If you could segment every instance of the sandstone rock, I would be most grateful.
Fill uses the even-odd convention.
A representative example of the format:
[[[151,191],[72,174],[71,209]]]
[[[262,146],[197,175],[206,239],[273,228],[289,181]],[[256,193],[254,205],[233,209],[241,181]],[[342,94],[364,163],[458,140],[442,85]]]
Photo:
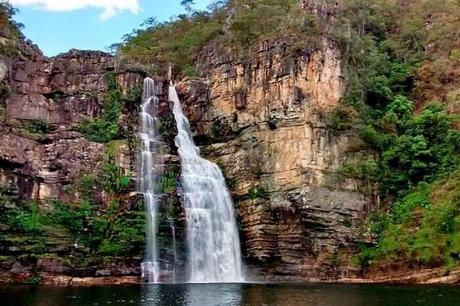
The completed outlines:
[[[356,225],[364,213],[367,200],[357,189],[355,185],[342,182],[330,183],[329,174],[334,172],[346,157],[347,149],[353,139],[352,135],[333,136],[327,131],[321,114],[336,105],[342,96],[344,87],[339,51],[333,43],[324,39],[322,50],[312,50],[293,56],[288,53],[289,41],[279,41],[262,45],[258,53],[248,61],[216,56],[213,50],[204,50],[199,59],[198,65],[204,78],[201,84],[196,80],[184,80],[179,87],[179,92],[184,101],[184,108],[190,118],[196,141],[202,144],[202,154],[220,165],[229,181],[233,182],[232,188],[235,196],[245,259],[254,274],[273,280],[286,280],[313,279],[317,280],[336,279],[348,273],[357,273],[352,263],[352,253],[358,233]],[[331,261],[334,254],[340,254],[343,268],[331,268]],[[208,101],[198,101],[196,92],[207,92]],[[216,128],[221,134],[219,138],[215,134]],[[222,134],[227,129],[235,132]]]
[[[66,265],[66,264],[62,259],[58,258],[40,258],[37,263],[36,267],[37,271],[50,273],[55,274],[70,274],[72,273],[72,269]]]
[[[80,197],[76,188],[72,187],[80,176],[85,173],[93,174],[106,155],[107,145],[87,141],[76,129],[83,119],[99,117],[103,111],[103,103],[108,91],[106,79],[108,73],[114,73],[124,94],[140,84],[144,74],[127,70],[118,64],[112,55],[102,52],[72,50],[52,58],[46,58],[36,46],[27,41],[6,37],[4,42],[17,47],[17,56],[11,57],[0,56],[0,81],[9,94],[2,92],[0,99],[2,114],[0,121],[0,187],[11,187],[17,191],[15,202],[25,203],[30,199],[38,200],[40,210],[54,209],[48,199],[59,199],[70,203]],[[137,282],[139,271],[139,258],[121,258],[116,266],[78,267],[79,261],[73,262],[75,252],[82,251],[76,248],[70,233],[53,228],[46,228],[46,234],[36,239],[29,237],[28,233],[18,233],[9,227],[2,226],[0,249],[2,260],[0,264],[0,282],[13,282],[38,281],[40,276],[42,283],[58,285]],[[134,160],[133,154],[127,144],[120,147],[116,161],[127,173],[133,173]],[[118,276],[116,278],[74,279],[73,276],[93,276],[100,275]],[[127,206],[132,206],[140,199],[136,196],[127,196]],[[99,189],[95,202],[103,200]],[[124,276],[132,276],[125,281]],[[130,127],[130,133],[136,128]]]
[[[8,67],[4,61],[2,60],[0,60],[0,81],[3,81],[7,75],[8,71]]]

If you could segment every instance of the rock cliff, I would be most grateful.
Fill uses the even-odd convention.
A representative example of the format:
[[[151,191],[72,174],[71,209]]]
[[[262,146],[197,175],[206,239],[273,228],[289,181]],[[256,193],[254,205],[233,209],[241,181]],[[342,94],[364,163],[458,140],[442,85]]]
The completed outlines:
[[[291,38],[266,40],[251,49],[225,53],[225,47],[208,43],[198,52],[192,72],[200,76],[177,80],[177,88],[201,154],[222,168],[235,203],[244,260],[250,280],[293,280],[363,282],[458,282],[458,270],[447,278],[440,277],[442,269],[427,269],[415,272],[408,266],[377,267],[366,275],[355,261],[360,246],[372,242],[363,222],[378,202],[378,196],[372,197],[375,185],[341,175],[342,166],[369,159],[368,153],[362,152],[363,141],[352,128],[339,131],[330,127],[328,119],[345,94],[347,74],[340,49],[334,41],[319,37],[316,44],[300,43]],[[42,282],[59,285],[138,282],[144,242],[144,218],[140,196],[135,191],[135,166],[138,96],[128,97],[147,74],[120,64],[119,59],[103,52],[73,50],[53,58],[47,58],[30,42],[15,37],[0,27],[0,282]],[[173,139],[177,133],[167,96],[168,81],[157,76],[164,89],[160,99],[161,132],[165,144],[164,177],[160,183],[163,196],[159,210],[158,251],[163,270],[171,272],[174,265],[181,281],[186,274],[185,213],[178,196],[180,165]],[[339,0],[300,0],[300,8],[309,11],[325,24],[335,24]],[[112,135],[97,143],[84,132],[98,133],[106,131]],[[177,240],[176,250],[172,250],[172,232]],[[173,273],[165,273],[160,279],[168,281]],[[94,123],[89,130],[81,127],[89,122]],[[229,24],[224,24],[223,32],[230,31]],[[110,105],[105,104],[112,99],[118,100]],[[13,222],[6,222],[9,212]],[[41,213],[45,221],[36,216]]]
[[[356,137],[351,134],[336,135],[327,129],[323,115],[336,106],[344,91],[344,76],[341,66],[340,52],[332,42],[324,40],[322,49],[305,51],[292,54],[289,42],[279,41],[262,45],[256,54],[248,60],[218,56],[210,49],[204,51],[198,62],[203,78],[185,80],[178,85],[194,128],[196,141],[202,145],[202,154],[218,163],[223,169],[233,192],[238,212],[246,259],[256,275],[262,275],[270,279],[325,279],[356,271],[352,267],[350,255],[358,235],[358,222],[366,212],[368,201],[358,190],[358,182],[334,179],[336,171],[341,163],[353,157],[350,153]]]
[[[333,134],[326,126],[324,115],[337,104],[344,92],[344,77],[339,49],[333,42],[324,39],[319,48],[297,50],[289,39],[263,43],[254,55],[239,58],[222,55],[211,46],[205,47],[196,62],[202,78],[185,79],[177,85],[195,133],[195,140],[202,148],[202,154],[222,166],[235,200],[245,260],[253,278],[288,280],[301,279],[328,280],[357,274],[351,261],[359,229],[357,224],[368,208],[368,199],[358,191],[359,182],[337,179],[335,172],[344,161],[353,158],[352,147],[357,140],[352,133]],[[0,57],[5,95],[2,100],[3,111],[0,155],[2,184],[12,184],[22,199],[46,200],[55,198],[72,202],[82,196],[71,188],[81,173],[91,172],[101,164],[107,149],[107,145],[89,141],[79,132],[78,126],[85,120],[102,116],[105,97],[109,89],[106,78],[107,73],[114,73],[123,92],[127,93],[141,81],[143,75],[122,67],[111,55],[101,52],[71,51],[53,58],[44,57],[35,45],[21,40],[14,42],[6,35],[2,43],[15,46],[14,54]],[[128,173],[134,174],[134,150],[123,143],[117,154],[117,163]],[[93,273],[82,273],[86,276],[130,275],[139,273],[136,259],[118,273],[111,268],[96,267]],[[172,214],[178,219],[178,240],[184,239],[182,229],[183,213],[173,196],[173,201],[165,201],[162,218]],[[59,261],[39,259],[29,270],[66,274]],[[174,129],[165,113],[164,139],[173,148]],[[160,227],[162,252],[168,257],[168,227]],[[177,158],[170,154],[171,174],[177,177]],[[314,9],[322,14],[326,8],[314,5]],[[99,194],[100,201],[107,202],[103,191]],[[3,241],[7,251],[9,241]]]
[[[7,91],[2,100],[3,115],[1,128],[2,146],[0,150],[0,160],[4,166],[1,170],[2,181],[9,179],[21,186],[20,191],[25,198],[38,198],[61,197],[62,187],[71,182],[80,171],[93,168],[104,149],[103,145],[91,143],[83,138],[76,130],[77,125],[85,118],[94,118],[101,115],[104,97],[108,90],[105,78],[107,72],[115,71],[119,82],[126,92],[142,79],[141,75],[123,70],[117,70],[115,59],[108,53],[71,50],[52,59],[44,57],[35,45],[19,40],[16,53],[13,57],[1,56],[0,63],[6,69],[2,81]],[[11,40],[5,39],[4,44],[15,44]],[[36,125],[38,129],[34,129],[31,125]]]
[[[88,141],[79,131],[79,126],[85,120],[99,117],[103,112],[103,104],[108,92],[107,74],[115,75],[122,92],[127,93],[142,81],[143,74],[119,67],[112,55],[102,52],[72,50],[53,58],[46,58],[37,47],[29,42],[15,37],[6,29],[2,29],[0,40],[1,51],[0,58],[2,92],[0,102],[0,175],[2,223],[0,244],[1,262],[1,282],[24,282],[34,278],[37,273],[47,282],[54,282],[47,275],[61,274],[71,276],[105,276],[114,273],[118,275],[138,275],[140,254],[124,257],[117,265],[113,264],[85,267],[81,263],[70,263],[78,250],[77,242],[71,236],[75,234],[58,228],[41,229],[38,233],[34,228],[18,232],[2,222],[8,221],[26,224],[29,217],[17,213],[25,211],[22,203],[38,203],[38,211],[43,214],[54,209],[50,201],[56,200],[72,203],[83,197],[75,187],[81,175],[94,173],[101,167],[109,145]],[[134,172],[134,154],[127,142],[120,141],[115,154],[116,164],[127,174]],[[93,186],[102,207],[109,205],[111,201],[103,190]],[[72,282],[70,277],[57,282]],[[11,217],[7,213],[16,214]]]

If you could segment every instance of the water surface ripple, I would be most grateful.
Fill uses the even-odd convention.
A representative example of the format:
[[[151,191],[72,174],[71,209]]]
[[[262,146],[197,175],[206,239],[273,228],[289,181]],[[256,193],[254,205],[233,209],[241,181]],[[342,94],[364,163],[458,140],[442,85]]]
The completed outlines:
[[[157,305],[186,306],[190,305],[197,306],[259,306],[294,305],[317,306],[449,306],[460,305],[460,286],[406,286],[384,285],[355,285],[293,284],[192,284],[158,285],[154,284],[142,286],[124,286],[77,288],[6,286],[0,287],[0,300],[2,306],[68,306],[129,305],[150,306]]]

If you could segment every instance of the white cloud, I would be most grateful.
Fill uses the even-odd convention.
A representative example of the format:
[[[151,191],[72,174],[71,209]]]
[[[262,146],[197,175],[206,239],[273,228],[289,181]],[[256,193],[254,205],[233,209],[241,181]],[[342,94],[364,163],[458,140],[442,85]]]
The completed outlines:
[[[136,15],[140,10],[139,1],[137,0],[9,0],[13,5],[24,6],[31,6],[38,7],[41,9],[51,11],[71,11],[90,7],[100,8],[104,10],[100,16],[101,20],[106,20],[114,16],[118,13],[124,11],[128,11]]]

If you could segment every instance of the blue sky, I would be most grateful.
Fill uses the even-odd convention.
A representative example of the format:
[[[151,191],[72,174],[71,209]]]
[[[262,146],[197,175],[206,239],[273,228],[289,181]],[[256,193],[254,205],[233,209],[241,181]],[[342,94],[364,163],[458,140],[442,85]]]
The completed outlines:
[[[53,56],[73,48],[81,49],[100,50],[106,51],[107,47],[114,43],[120,42],[123,35],[130,32],[135,28],[139,27],[142,22],[149,17],[155,17],[160,21],[168,20],[173,16],[184,13],[184,9],[180,5],[181,0],[10,0],[20,11],[14,18],[25,25],[24,35],[38,45],[45,55]],[[194,9],[204,9],[213,1],[209,0],[195,0]]]

